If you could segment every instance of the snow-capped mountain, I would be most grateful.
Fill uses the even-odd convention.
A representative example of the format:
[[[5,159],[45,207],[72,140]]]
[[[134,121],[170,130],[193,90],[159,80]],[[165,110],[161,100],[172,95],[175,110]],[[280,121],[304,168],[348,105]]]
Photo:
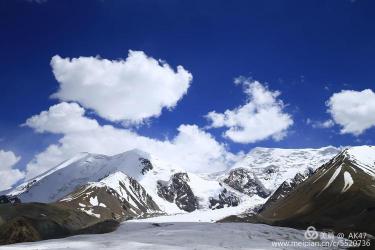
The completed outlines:
[[[100,214],[106,218],[128,218],[157,213],[163,213],[170,214],[188,212],[201,209],[217,209],[237,206],[243,203],[248,205],[247,209],[266,201],[269,196],[285,181],[290,184],[296,174],[306,177],[305,173],[309,173],[334,156],[340,150],[332,146],[319,149],[280,149],[254,148],[249,154],[227,171],[208,174],[198,174],[188,172],[178,166],[174,166],[140,150],[132,150],[118,155],[112,156],[84,153],[79,154],[41,175],[21,184],[13,189],[2,193],[14,197],[18,197],[23,203],[32,201],[49,203],[59,201],[67,206],[74,207],[94,216]],[[114,207],[105,209],[105,201]],[[112,208],[115,212],[109,213]],[[109,193],[113,197],[107,197]]]
[[[315,171],[315,173],[297,186],[283,197],[270,198],[265,205],[258,216],[258,218],[261,222],[270,224],[303,228],[307,226],[313,225],[319,228],[331,229],[337,232],[348,232],[352,231],[365,232],[375,235],[375,225],[369,222],[375,219],[375,146],[361,146],[346,149],[331,160]]]
[[[84,153],[66,161],[45,173],[22,184],[11,190],[1,193],[11,196],[17,196],[23,202],[43,202],[47,203],[59,201],[64,198],[66,202],[70,193],[70,197],[79,197],[80,203],[86,206],[76,207],[94,215],[93,208],[88,203],[90,198],[97,197],[81,193],[87,193],[91,194],[94,189],[97,193],[102,189],[114,190],[117,196],[131,203],[134,210],[139,210],[138,212],[130,211],[126,217],[133,216],[141,211],[145,213],[144,209],[150,209],[150,212],[180,213],[186,211],[190,212],[196,209],[216,208],[237,205],[239,200],[234,193],[224,187],[219,181],[185,171],[177,166],[173,166],[158,159],[140,150],[134,150],[113,156]],[[182,186],[178,186],[177,179],[181,181]]]
[[[9,192],[8,195],[16,195],[24,202],[35,201],[47,203],[57,201],[77,188],[90,182],[96,182],[117,171],[121,171],[138,180],[142,179],[142,175],[151,168],[141,160],[149,158],[147,154],[138,150],[134,150],[110,157],[103,155],[84,153],[78,155],[66,161],[45,173],[19,185],[19,186]]]
[[[304,171],[305,172],[300,172],[295,175],[294,178],[288,179],[284,181],[268,199],[267,202],[260,207],[258,211],[262,211],[263,210],[268,206],[269,206],[276,201],[283,198],[296,188],[298,185],[314,174],[314,172],[313,168],[309,168]]]
[[[119,171],[112,174],[97,182],[92,182],[77,189],[77,190],[58,201],[59,205],[77,209],[103,220],[108,219],[121,220],[140,217],[153,215],[161,213],[160,209],[143,187],[134,179]]]
[[[151,163],[149,154],[139,150],[132,150],[121,154],[113,156],[109,156],[85,153],[80,154],[62,163],[43,174],[23,183],[11,190],[1,193],[12,196],[17,196],[23,202],[43,202],[48,203],[57,201],[80,188],[91,183],[104,182],[109,183],[109,180],[105,178],[117,172],[120,172],[138,182],[144,189],[137,192],[142,192],[146,190],[147,194],[157,203],[161,210],[169,212],[175,212],[182,211],[174,204],[166,201],[157,195],[156,181],[162,178],[167,179],[176,170],[155,160],[158,163],[156,167]],[[121,188],[109,186],[120,192]],[[142,194],[137,195],[142,197]]]
[[[12,189],[2,193],[8,196],[0,196],[0,201],[6,203],[4,207],[8,213],[12,211],[12,206],[26,207],[33,203],[15,204],[21,202],[39,201],[49,203],[44,205],[74,214],[86,216],[91,224],[85,223],[73,230],[74,234],[81,232],[100,232],[101,223],[109,223],[105,228],[107,232],[116,225],[110,223],[131,219],[141,219],[159,221],[173,221],[177,219],[170,214],[178,214],[180,220],[185,222],[194,221],[203,221],[212,222],[218,220],[256,222],[298,228],[304,228],[308,225],[335,230],[361,231],[375,233],[375,227],[367,222],[375,218],[375,147],[365,146],[346,149],[337,154],[340,150],[331,146],[319,149],[276,149],[256,148],[240,161],[227,171],[209,174],[188,172],[177,166],[173,166],[139,150],[134,150],[113,156],[82,153],[45,173]],[[46,222],[43,213],[37,212],[40,223],[60,223],[60,217],[53,217],[54,213],[52,208]],[[11,227],[11,221],[4,226]]]
[[[233,188],[250,196],[255,195],[266,198],[277,189],[284,181],[293,179],[298,173],[302,174],[316,169],[339,153],[341,149],[330,146],[317,149],[291,149],[269,148],[263,148],[257,147],[250,151],[243,159],[238,162],[229,170],[228,174],[224,177],[223,181]]]

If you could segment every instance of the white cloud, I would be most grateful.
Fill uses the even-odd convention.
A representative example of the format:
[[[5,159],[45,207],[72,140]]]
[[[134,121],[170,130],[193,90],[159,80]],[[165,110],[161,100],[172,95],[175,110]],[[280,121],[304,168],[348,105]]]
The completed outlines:
[[[1,178],[0,185],[0,191],[3,190],[10,188],[14,184],[18,181],[24,178],[25,173],[17,169],[13,169],[12,167],[20,160],[20,157],[16,156],[13,152],[9,151],[0,150],[0,174]]]
[[[333,120],[329,119],[325,121],[315,121],[308,118],[306,121],[307,126],[308,125],[310,125],[314,128],[329,128],[333,127],[335,123],[334,122]]]
[[[60,83],[60,87],[57,93],[53,94],[52,96],[64,101],[74,101],[79,103],[86,108],[90,108],[97,112],[102,117],[111,121],[123,121],[127,123],[139,124],[148,118],[160,116],[163,108],[171,109],[175,107],[178,101],[186,94],[192,80],[192,75],[180,65],[175,72],[165,61],[162,61],[149,57],[142,51],[130,51],[126,60],[109,60],[96,57],[62,58],[57,55],[52,58],[51,63],[56,80]]]
[[[269,90],[267,86],[262,85],[260,82],[251,80],[243,77],[235,78],[235,84],[242,84],[244,88],[244,92],[248,98],[245,104],[232,110],[227,110],[223,113],[219,113],[215,111],[209,112],[205,117],[211,122],[210,127],[215,128],[224,127],[229,128],[224,132],[224,136],[238,143],[251,143],[270,138],[277,140],[283,139],[286,135],[287,130],[293,123],[292,117],[283,111],[284,107],[282,100],[278,99],[280,92]]]
[[[356,136],[362,134],[366,130],[370,128],[375,126],[375,93],[371,89],[367,89],[362,91],[344,90],[338,93],[333,94],[327,102],[326,104],[328,108],[328,113],[330,113],[334,122],[342,127],[341,132],[343,134],[352,134]]]
[[[89,130],[95,129],[99,127],[99,125],[96,120],[88,119],[83,117],[85,110],[76,103],[68,103],[64,102],[50,107],[48,111],[44,111],[37,115],[33,116],[26,121],[25,125],[35,129],[37,132],[42,133],[47,131],[53,133],[71,133]]]
[[[87,124],[97,124],[96,120],[86,117],[77,104],[73,103],[61,103],[52,107],[48,111],[44,111],[40,114],[32,117],[33,122],[26,122],[27,125],[40,132],[63,133],[63,136],[58,143],[51,145],[44,151],[37,155],[27,166],[27,178],[33,177],[49,169],[59,163],[73,156],[79,152],[87,152],[112,155],[136,148],[146,151],[159,158],[176,166],[179,166],[189,171],[200,172],[206,172],[224,170],[232,163],[236,156],[227,151],[225,145],[218,142],[208,133],[200,129],[195,125],[182,125],[178,127],[178,133],[172,140],[158,140],[142,136],[128,129],[121,129],[108,125],[100,126],[102,125],[93,126],[87,130],[81,129]],[[64,110],[65,114],[60,114]]]

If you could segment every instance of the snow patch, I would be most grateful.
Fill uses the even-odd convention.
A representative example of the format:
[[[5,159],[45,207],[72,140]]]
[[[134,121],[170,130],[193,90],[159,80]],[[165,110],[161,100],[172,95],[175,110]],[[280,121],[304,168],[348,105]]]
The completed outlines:
[[[344,186],[341,192],[342,193],[346,192],[353,184],[354,182],[352,178],[352,177],[349,172],[345,171],[344,174]]]
[[[95,216],[95,217],[100,219],[101,215],[100,217],[100,214],[95,214],[93,211],[93,209],[88,209],[86,210],[85,208],[81,208],[79,209],[89,215],[94,216]]]
[[[342,165],[340,165],[340,167],[336,169],[332,176],[331,177],[326,185],[319,194],[321,193],[328,188],[337,177],[341,171],[342,167]]]
[[[93,197],[90,197],[90,200],[89,201],[92,206],[98,206],[99,204],[97,197],[97,196]]]

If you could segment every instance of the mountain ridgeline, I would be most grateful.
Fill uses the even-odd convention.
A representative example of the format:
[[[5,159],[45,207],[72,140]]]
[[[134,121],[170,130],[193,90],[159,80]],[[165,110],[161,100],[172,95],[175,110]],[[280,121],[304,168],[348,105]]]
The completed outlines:
[[[214,210],[235,207],[237,212],[222,221],[259,222],[274,225],[301,228],[313,225],[321,229],[330,229],[342,232],[357,230],[375,234],[375,228],[365,221],[374,217],[375,205],[375,148],[370,146],[361,146],[342,150],[334,147],[326,147],[319,149],[283,149],[255,148],[228,170],[220,173],[193,173],[167,163],[143,151],[135,150],[112,156],[84,153],[78,155],[60,164],[48,171],[9,190],[0,192],[0,243],[4,244],[63,237],[83,233],[103,233],[116,229],[118,223],[125,220],[180,213],[193,212],[197,210]]]
[[[250,215],[234,216],[230,216],[222,221],[241,221],[261,223],[272,225],[305,229],[309,226],[314,226],[318,229],[344,233],[357,232],[365,232],[375,236],[375,225],[371,223],[375,218],[375,147],[371,146],[360,146],[346,149],[314,171],[308,171],[303,174],[297,174],[294,178],[283,183],[269,198],[256,213]]]

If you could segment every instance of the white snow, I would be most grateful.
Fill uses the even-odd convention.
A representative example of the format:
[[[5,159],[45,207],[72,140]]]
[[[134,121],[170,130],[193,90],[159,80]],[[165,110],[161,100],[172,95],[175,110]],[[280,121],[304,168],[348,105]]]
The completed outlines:
[[[351,160],[361,169],[368,174],[375,177],[375,147],[373,146],[355,146],[357,147],[352,147],[346,150],[345,153],[349,158]]]
[[[97,196],[93,197],[90,197],[90,200],[89,201],[92,206],[99,206],[99,202],[98,201]]]
[[[357,147],[352,147],[347,150],[347,153],[356,159],[363,164],[370,166],[373,166],[375,163],[375,147],[373,146],[355,146]]]
[[[106,207],[106,205],[102,203],[99,202],[97,196],[93,197],[90,197],[90,200],[89,201],[92,206],[95,207],[95,206]]]
[[[188,174],[190,180],[189,185],[191,188],[195,196],[197,196],[200,206],[200,208],[208,208],[209,206],[209,197],[216,197],[220,194],[224,187],[220,186],[220,185],[218,181],[214,180],[210,180],[204,179],[204,176],[200,176],[195,174],[189,173]]]
[[[147,192],[159,206],[163,210],[168,213],[176,213],[182,211],[173,203],[168,202],[157,195],[157,180],[168,180],[175,171],[180,172],[184,171],[152,157],[147,153],[135,149],[115,156],[109,156],[85,153],[77,156],[59,165],[53,169],[38,177],[24,183],[12,190],[9,191],[5,194],[19,194],[20,199],[24,202],[53,202],[58,200],[72,192],[77,188],[83,185],[101,180],[109,175],[118,172],[122,172],[138,181],[144,187]],[[143,175],[141,172],[144,166],[140,162],[140,158],[150,159],[154,168]],[[111,179],[105,179],[106,184],[110,184]],[[66,197],[66,201],[75,197]],[[35,183],[25,188],[30,182]],[[112,185],[118,187],[118,182]]]
[[[96,214],[92,211],[94,210],[90,208],[90,209],[81,208],[79,209],[89,215],[94,216],[98,218],[100,218],[100,214]]]
[[[265,199],[255,196],[251,197],[247,196],[246,197],[238,206],[212,210],[210,209],[200,209],[189,213],[185,213],[170,215],[154,217],[143,219],[137,219],[131,221],[133,222],[151,222],[155,223],[172,222],[214,222],[229,216],[232,215],[238,215],[250,210],[256,206],[264,203]]]
[[[319,194],[321,193],[328,188],[337,177],[341,171],[342,167],[343,166],[341,166],[337,168],[331,177],[328,182]]]
[[[36,177],[23,183],[12,189],[10,190],[12,191],[7,194],[12,195],[17,195],[24,192],[34,184],[38,182],[40,180],[56,171],[64,168],[85,157],[87,157],[88,153],[84,152],[83,153],[79,153],[73,157],[63,162],[55,167]]]
[[[349,172],[345,171],[344,174],[344,186],[341,192],[342,193],[346,192],[353,184],[354,182],[352,178],[352,177]]]
[[[304,231],[288,228],[274,227],[260,224],[240,223],[221,223],[217,224],[211,223],[165,223],[159,224],[126,222],[121,225],[117,231],[108,234],[88,235],[82,235],[59,239],[10,245],[0,247],[0,249],[18,249],[27,250],[36,249],[40,250],[55,249],[78,249],[89,250],[96,249],[119,250],[190,250],[192,249],[203,250],[245,249],[250,250],[261,249],[265,250],[270,249],[301,249],[301,247],[284,247],[275,245],[279,242],[291,241],[296,242],[306,241],[304,237]],[[303,248],[304,249],[323,249],[317,247]]]
[[[78,192],[71,194],[70,194],[64,198],[59,201],[71,201],[80,197],[83,195],[85,195],[85,197],[89,197],[90,195],[93,191],[88,191],[90,192],[86,191],[91,187],[91,185],[87,185]]]
[[[337,148],[330,146],[316,149],[309,148],[301,149],[264,148],[258,147],[250,151],[244,158],[244,159],[236,163],[231,169],[242,167],[251,170],[258,179],[263,185],[266,188],[272,192],[276,190],[284,181],[293,178],[297,173],[301,173],[307,171],[309,167],[314,170],[330,160],[340,152],[342,148]]]

